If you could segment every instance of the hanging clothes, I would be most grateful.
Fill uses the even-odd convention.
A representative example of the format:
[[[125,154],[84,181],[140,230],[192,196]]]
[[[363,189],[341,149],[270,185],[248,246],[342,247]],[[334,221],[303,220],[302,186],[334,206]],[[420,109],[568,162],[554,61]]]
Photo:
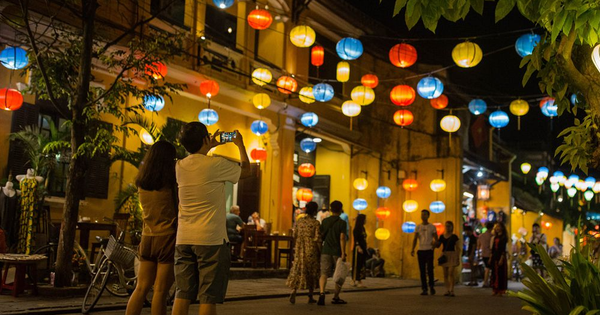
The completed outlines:
[[[36,222],[38,214],[36,210],[38,203],[37,191],[38,187],[38,181],[34,178],[29,178],[25,177],[20,183],[20,188],[22,193],[21,198],[21,213],[19,223],[19,236],[17,249],[17,253],[30,255],[32,253],[35,245],[34,242],[34,233],[36,232],[37,228]]]
[[[0,229],[4,230],[6,241],[8,248],[12,247],[16,244],[18,240],[19,224],[19,196],[15,192],[15,195],[11,197],[7,196],[4,192],[4,189],[0,189]]]

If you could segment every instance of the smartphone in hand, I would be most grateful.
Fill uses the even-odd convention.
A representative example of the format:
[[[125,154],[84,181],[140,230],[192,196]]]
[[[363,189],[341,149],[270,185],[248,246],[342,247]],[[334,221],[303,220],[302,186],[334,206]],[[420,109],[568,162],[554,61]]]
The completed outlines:
[[[220,135],[220,142],[223,143],[232,142],[236,137],[236,132],[225,132]]]

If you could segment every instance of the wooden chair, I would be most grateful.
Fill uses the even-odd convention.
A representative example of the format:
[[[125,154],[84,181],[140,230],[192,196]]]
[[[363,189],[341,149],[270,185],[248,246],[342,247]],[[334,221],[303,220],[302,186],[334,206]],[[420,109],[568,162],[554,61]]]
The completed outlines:
[[[261,244],[260,240],[260,236],[261,232],[256,231],[256,226],[249,225],[245,225],[243,230],[244,234],[244,243],[243,247],[244,255],[243,259],[245,264],[246,262],[250,262],[252,268],[256,268],[258,263],[264,264],[265,268],[269,267],[268,266],[268,247]]]
[[[293,260],[294,244],[293,240],[288,242],[290,247],[286,248],[279,248],[276,254],[277,260],[277,267],[278,265],[278,268],[282,258],[286,258],[286,269],[291,269],[291,267]]]

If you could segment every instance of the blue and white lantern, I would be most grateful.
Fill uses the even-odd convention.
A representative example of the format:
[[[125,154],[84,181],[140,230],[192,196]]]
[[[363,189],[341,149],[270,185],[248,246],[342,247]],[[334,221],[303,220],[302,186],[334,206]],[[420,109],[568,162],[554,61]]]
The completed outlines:
[[[591,177],[588,177],[584,180],[586,185],[588,189],[592,189],[596,182],[596,180],[595,178],[590,176]]]
[[[320,102],[327,102],[333,99],[334,95],[334,91],[333,87],[329,84],[325,83],[319,83],[313,86],[313,95],[315,99],[316,100]]]
[[[381,186],[377,188],[376,193],[377,196],[382,199],[386,199],[390,197],[391,195],[391,190],[389,187],[385,186]]]
[[[258,136],[260,136],[268,132],[268,126],[266,122],[262,120],[257,120],[253,121],[250,127],[251,131]]]
[[[19,47],[7,46],[0,54],[0,63],[7,68],[13,70],[18,70],[26,67],[28,63],[28,59],[27,54],[25,50]]]
[[[416,230],[416,223],[415,223],[411,221],[408,221],[402,224],[402,231],[405,233],[414,233]]]
[[[572,105],[579,105],[581,102],[580,97],[575,93],[573,93],[570,97],[570,101]]]
[[[438,214],[444,212],[446,208],[444,202],[440,201],[434,201],[430,204],[430,208],[431,212]]]
[[[490,125],[498,129],[500,129],[507,126],[510,120],[508,115],[505,111],[498,110],[492,113],[491,113],[489,117],[489,121]]]
[[[541,106],[541,110],[544,115],[548,117],[554,117],[558,116],[558,107],[556,103],[554,98],[547,98],[542,102]]]
[[[336,46],[336,50],[340,58],[344,60],[353,60],[357,59],[362,55],[363,51],[363,46],[360,40],[351,37],[347,37],[342,39],[338,42]]]
[[[563,172],[559,171],[555,171],[553,174],[553,176],[557,178],[562,177],[564,177],[565,176]]]
[[[309,153],[315,150],[317,146],[317,145],[312,138],[306,138],[300,141],[300,147],[304,152]]]
[[[491,210],[489,210],[487,214],[487,222],[495,223],[497,219],[497,213],[495,211]]]
[[[443,93],[444,87],[443,83],[438,78],[432,77],[425,77],[419,81],[417,87],[417,91],[420,96],[427,99],[434,99],[438,97]]]
[[[470,112],[474,115],[479,115],[483,113],[487,110],[487,106],[486,102],[482,99],[474,99],[469,102],[468,107]]]
[[[230,7],[234,4],[234,0],[213,0],[213,2],[218,8],[222,9],[226,9]]]
[[[524,57],[532,54],[534,49],[539,42],[541,38],[541,36],[537,34],[524,34],[518,38],[515,44],[515,49],[519,56]]]
[[[368,206],[368,204],[366,200],[361,198],[358,198],[353,201],[353,208],[358,211],[360,211],[365,210]]]
[[[200,122],[207,126],[213,125],[213,124],[217,123],[219,119],[219,115],[218,114],[215,110],[211,109],[204,109],[199,113],[198,118]]]
[[[143,99],[143,104],[146,110],[157,112],[163,109],[165,104],[165,101],[163,97],[159,95],[145,95]]]
[[[312,112],[306,112],[308,113],[304,113],[301,117],[301,123],[306,127],[311,128],[317,125],[319,119],[318,115]]]

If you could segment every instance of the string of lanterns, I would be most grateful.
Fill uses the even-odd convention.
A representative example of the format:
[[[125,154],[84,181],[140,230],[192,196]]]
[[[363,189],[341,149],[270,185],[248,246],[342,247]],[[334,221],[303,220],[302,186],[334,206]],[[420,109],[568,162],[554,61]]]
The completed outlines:
[[[535,175],[535,181],[541,190],[545,182],[548,181],[550,189],[553,193],[557,193],[563,187],[570,198],[574,198],[578,192],[581,192],[585,200],[589,202],[597,195],[600,194],[600,181],[597,181],[595,177],[589,176],[585,178],[580,178],[577,174],[572,174],[567,177],[562,171],[555,171],[550,177],[550,172],[548,168],[544,166],[539,167]],[[531,164],[525,162],[520,165],[521,172],[526,175],[530,172],[532,168]]]

